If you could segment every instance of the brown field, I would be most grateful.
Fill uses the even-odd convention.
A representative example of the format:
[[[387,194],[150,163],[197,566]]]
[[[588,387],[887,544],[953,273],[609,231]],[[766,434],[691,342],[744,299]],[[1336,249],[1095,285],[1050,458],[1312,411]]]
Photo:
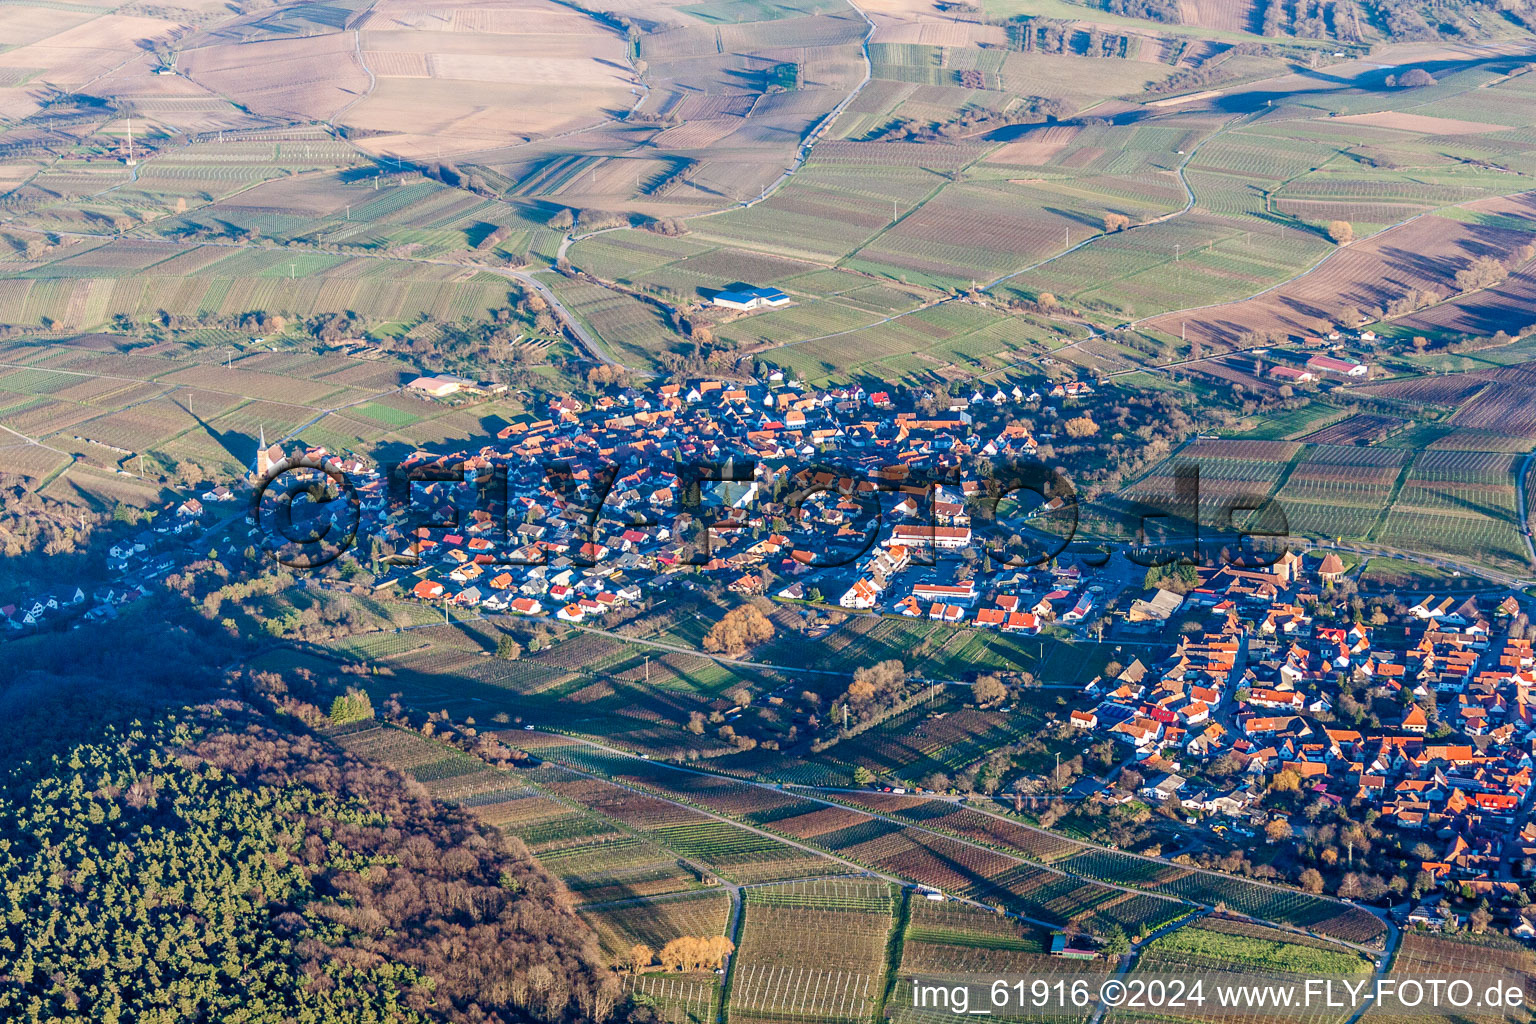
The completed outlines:
[[[592,18],[548,0],[494,0],[478,3],[406,3],[402,0],[386,0],[371,11],[361,31],[365,62],[378,79],[371,92],[360,89],[343,120],[378,134],[359,142],[373,153],[417,157],[494,148],[595,123],[634,104],[634,77],[627,67],[624,38]]]
[[[370,50],[365,55],[370,69],[377,75],[385,77],[420,78],[431,77],[426,55],[421,53],[377,50]]]
[[[1506,131],[1508,126],[1392,111],[1369,113],[1340,116],[1334,120],[1430,135],[1482,134]]]
[[[1467,374],[1407,378],[1356,389],[1366,395],[1432,405],[1456,406],[1488,385],[1485,380]]]
[[[1179,0],[1180,21],[1188,25],[1197,25],[1218,30],[1247,32],[1256,30],[1260,5],[1251,0]]]
[[[988,162],[1018,165],[1044,165],[1066,148],[1080,131],[1076,126],[1060,125],[1029,132],[1019,139],[1004,145],[988,157]]]
[[[1536,387],[1526,383],[1495,382],[1492,386],[1474,397],[1451,417],[1450,422],[1459,428],[1478,431],[1487,431],[1514,438],[1528,438],[1536,435]]]
[[[78,11],[61,11],[39,7],[7,6],[0,9],[0,34],[11,46],[20,48],[58,34],[72,27],[90,20],[92,15]]]
[[[1304,442],[1343,445],[1352,445],[1368,443],[1383,431],[1391,431],[1406,422],[1395,417],[1369,414],[1357,414],[1325,427],[1302,438]]]
[[[0,115],[16,121],[36,112],[49,95],[48,90],[36,88],[40,81],[65,91],[91,84],[98,95],[116,95],[132,91],[121,84],[130,79],[142,85],[152,82],[145,51],[183,30],[187,25],[166,17],[109,13],[106,9],[96,16],[81,8],[9,5],[0,9],[0,44],[7,48],[0,55]],[[194,17],[196,13],[178,7],[172,15]],[[202,0],[192,0],[188,6],[198,6]]]
[[[1501,330],[1514,333],[1536,323],[1536,269],[1527,268],[1513,274],[1502,284],[1394,321],[1399,326],[1415,330],[1445,332],[1485,336]]]
[[[838,807],[827,807],[804,814],[773,822],[772,827],[775,831],[801,839],[807,839],[866,821],[871,819],[868,815]]]
[[[1362,389],[1365,394],[1419,404],[1459,406],[1448,422],[1457,429],[1453,435],[1440,439],[1435,446],[1442,448],[1471,448],[1484,447],[1501,450],[1523,450],[1529,446],[1518,441],[1536,436],[1536,363],[1529,362],[1468,373],[1408,379]]]
[[[604,909],[583,908],[581,915],[596,932],[605,955],[615,959],[637,943],[644,943],[657,950],[671,940],[685,935],[702,936],[723,934],[729,917],[730,901],[723,889],[715,889],[668,898],[624,904]]]
[[[241,96],[242,102],[257,112],[320,119],[332,117],[367,90],[368,78],[358,61],[350,32],[296,39],[226,43],[188,50],[177,65],[193,80],[217,92]]]
[[[41,479],[68,462],[68,456],[44,447],[23,442],[0,446],[0,472],[17,474],[35,479]]]
[[[983,25],[971,22],[956,22],[948,20],[895,21],[879,18],[874,42],[911,43],[950,47],[968,47],[977,43],[1002,44],[1007,40],[1002,26]]]
[[[1419,204],[1391,202],[1371,202],[1349,199],[1294,199],[1281,196],[1275,199],[1275,206],[1284,213],[1311,222],[1324,222],[1334,219],[1344,219],[1367,224],[1393,224],[1424,212],[1433,207]]]
[[[1498,936],[1447,938],[1404,931],[1400,948],[1393,962],[1391,976],[1397,978],[1449,977],[1460,975],[1505,975],[1510,983],[1518,984],[1525,990],[1527,1002],[1536,988],[1536,961],[1529,950],[1521,947],[1514,941]],[[1435,1015],[1398,1015],[1373,1009],[1362,1019],[1373,1024],[1404,1024],[1411,1019],[1430,1024],[1491,1024],[1507,1018],[1491,1011],[1450,1013]]]
[[[1143,322],[1148,326],[1176,336],[1185,323],[1190,337],[1231,346],[1243,333],[1264,329],[1299,336],[1320,333],[1337,325],[1346,306],[1369,313],[1416,289],[1432,289],[1444,294],[1452,289],[1455,274],[1481,255],[1505,257],[1532,238],[1531,232],[1505,227],[1468,224],[1433,214],[1337,249],[1314,272],[1256,297],[1203,310],[1165,314]],[[1524,219],[1536,215],[1536,193],[1470,203],[1467,209]]]
[[[737,117],[711,118],[689,121],[674,128],[670,128],[656,136],[655,143],[658,147],[669,150],[693,150],[708,147],[733,133],[744,124],[744,119]]]

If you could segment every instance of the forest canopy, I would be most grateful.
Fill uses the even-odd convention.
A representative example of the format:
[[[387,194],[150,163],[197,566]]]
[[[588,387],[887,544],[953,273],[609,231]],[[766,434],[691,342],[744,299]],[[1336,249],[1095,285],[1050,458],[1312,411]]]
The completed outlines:
[[[617,979],[601,966],[593,937],[567,905],[562,890],[520,846],[461,813],[434,805],[419,785],[344,753],[319,735],[287,729],[232,700],[107,729],[48,760],[15,766],[0,797],[0,874],[6,917],[0,927],[0,1019],[17,1022],[219,1021],[264,1022],[600,1022],[614,1015],[619,993]]]

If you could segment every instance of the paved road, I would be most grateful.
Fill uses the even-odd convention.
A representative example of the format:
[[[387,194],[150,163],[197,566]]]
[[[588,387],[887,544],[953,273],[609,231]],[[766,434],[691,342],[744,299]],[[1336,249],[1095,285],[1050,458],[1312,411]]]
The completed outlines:
[[[1526,454],[1519,465],[1515,482],[1517,501],[1518,525],[1527,554],[1527,558],[1536,566],[1536,546],[1533,542],[1528,512],[1528,496],[1527,489],[1533,461],[1536,457],[1536,452]]]
[[[1401,934],[1397,926],[1389,919],[1382,917],[1389,933],[1387,937],[1385,949],[1376,962],[1376,969],[1373,975],[1372,984],[1373,989],[1379,981],[1389,974],[1396,955],[1400,948]],[[1357,1024],[1373,1004],[1365,1001],[1344,1024]]]
[[[482,268],[516,280],[526,285],[541,296],[564,322],[571,333],[588,353],[601,364],[623,368],[607,351],[602,344],[560,300],[551,288],[528,272],[486,267]]]

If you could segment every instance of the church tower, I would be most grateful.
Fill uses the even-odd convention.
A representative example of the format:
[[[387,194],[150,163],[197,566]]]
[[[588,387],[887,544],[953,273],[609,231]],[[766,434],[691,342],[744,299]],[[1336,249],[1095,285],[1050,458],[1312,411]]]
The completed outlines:
[[[268,447],[265,441],[264,430],[264,425],[262,425],[256,454],[253,467],[254,471],[254,477],[259,480],[264,477],[271,465],[272,461]]]

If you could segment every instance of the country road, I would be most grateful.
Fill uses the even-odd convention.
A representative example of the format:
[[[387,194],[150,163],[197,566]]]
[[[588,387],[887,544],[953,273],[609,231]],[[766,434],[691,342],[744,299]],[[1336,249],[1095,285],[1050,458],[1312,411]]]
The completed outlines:
[[[590,355],[601,364],[625,368],[611,356],[598,338],[594,336],[578,318],[561,301],[552,289],[528,272],[486,268],[527,285],[543,298],[564,322],[568,329]]]
[[[1533,460],[1536,460],[1536,450],[1525,455],[1517,469],[1515,483],[1518,519],[1518,526],[1529,561],[1536,567],[1536,545],[1533,541],[1529,516],[1529,499],[1528,490]]]

